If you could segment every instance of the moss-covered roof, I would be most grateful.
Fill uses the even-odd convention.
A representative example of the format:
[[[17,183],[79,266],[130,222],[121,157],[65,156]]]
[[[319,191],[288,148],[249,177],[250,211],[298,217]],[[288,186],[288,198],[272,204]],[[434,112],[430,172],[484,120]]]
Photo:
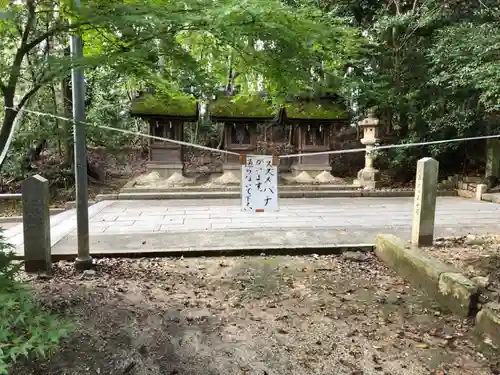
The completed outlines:
[[[174,95],[171,96],[162,94],[145,94],[140,97],[135,99],[132,103],[130,111],[131,115],[148,117],[148,115],[153,116],[178,117],[198,117],[198,105],[196,99],[192,96],[184,94]]]
[[[326,101],[296,101],[291,103],[287,103],[284,105],[286,117],[290,119],[304,119],[321,120],[348,119],[348,113],[346,108],[340,104]]]
[[[269,99],[260,95],[254,95],[252,96],[245,96],[231,97],[225,96],[219,97],[210,104],[209,109],[209,113],[212,118],[267,118],[271,119],[277,116],[280,109],[273,105]]]

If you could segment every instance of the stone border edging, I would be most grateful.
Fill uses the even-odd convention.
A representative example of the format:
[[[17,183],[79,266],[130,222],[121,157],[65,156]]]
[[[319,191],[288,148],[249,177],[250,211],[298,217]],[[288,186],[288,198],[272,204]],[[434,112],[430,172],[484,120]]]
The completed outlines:
[[[0,200],[21,200],[22,198],[22,194],[20,193],[6,193],[4,194],[0,194]]]
[[[499,204],[500,202],[500,194],[489,193],[485,193],[481,195],[481,200]]]
[[[141,187],[143,186],[135,187],[125,185],[118,193],[171,193],[175,192],[179,193],[194,192],[240,192],[241,190],[240,184],[236,185],[216,186],[205,187],[197,186],[165,187]],[[311,185],[301,184],[296,184],[294,185],[280,185],[280,191],[296,191],[300,190],[319,191],[355,191],[363,189],[360,185],[346,184],[347,185],[325,184],[315,184]]]
[[[144,200],[167,199],[240,199],[240,191],[201,192],[160,192],[138,193],[101,194],[95,197],[96,202],[107,200]],[[381,190],[369,191],[324,191],[326,190],[296,191],[291,190],[289,191],[280,191],[279,198],[331,198],[340,197],[344,198],[353,197],[414,197],[414,191],[385,191]],[[457,196],[456,191],[440,191],[437,196],[444,197],[453,197]]]
[[[23,216],[7,216],[5,217],[0,217],[0,224],[3,223],[18,223],[22,222]],[[50,208],[50,215],[56,215],[65,211],[67,210],[63,208]]]
[[[146,249],[137,251],[131,250],[103,251],[92,251],[91,256],[96,259],[101,258],[148,258],[170,257],[174,258],[203,257],[245,256],[259,256],[263,254],[266,256],[272,256],[287,255],[292,256],[315,255],[339,255],[349,252],[357,252],[366,253],[373,252],[374,244],[338,244],[340,245],[310,246],[281,246],[233,247],[207,248],[200,250],[178,248],[180,249],[162,250],[154,249],[150,250]],[[77,255],[75,250],[75,254],[52,254],[52,262],[63,261],[73,261]],[[24,255],[15,254],[14,259],[19,260],[24,260]]]
[[[380,234],[376,236],[375,255],[399,275],[427,293],[438,302],[441,306],[462,317],[474,317],[477,330],[489,338],[494,345],[500,348],[500,303],[485,303],[478,312],[479,306],[478,301],[480,293],[479,286],[456,269],[440,261],[429,256],[419,249],[409,246],[402,240],[394,235],[386,234]]]

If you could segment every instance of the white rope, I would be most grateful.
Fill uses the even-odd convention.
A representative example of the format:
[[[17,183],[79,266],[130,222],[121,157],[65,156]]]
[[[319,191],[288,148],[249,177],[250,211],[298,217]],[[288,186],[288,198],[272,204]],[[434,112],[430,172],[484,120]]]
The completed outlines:
[[[241,154],[234,152],[225,150],[221,150],[204,146],[186,142],[165,138],[142,133],[101,125],[83,122],[83,124],[100,128],[119,132],[130,135],[139,136],[161,141],[168,142],[185,146],[202,149],[214,152],[229,154],[238,156]],[[386,145],[382,146],[375,146],[371,148],[370,152],[381,150],[422,146],[437,144],[450,143],[474,140],[500,138],[500,134],[498,135],[480,136],[431,141],[412,143]],[[278,157],[282,159],[303,156],[312,156],[347,153],[364,152],[368,151],[365,146],[361,148],[339,150],[332,150],[320,152],[303,153],[295,154],[281,155]],[[73,119],[63,117],[47,113],[24,109],[19,109],[19,110],[8,107],[5,109],[12,109],[16,111],[30,113],[41,116],[45,116],[67,121],[73,122]]]
[[[458,142],[474,140],[487,139],[500,138],[500,135],[491,135],[489,136],[481,136],[461,138],[433,141],[420,142],[414,143],[396,144],[381,146],[374,146],[371,148],[371,152],[379,150],[391,149],[396,148],[402,148],[438,144]],[[279,158],[288,158],[302,156],[326,155],[333,154],[347,153],[362,152],[366,152],[367,149],[364,146],[363,148],[359,148],[340,150],[333,150],[321,152],[306,153],[298,154],[280,155]]]
[[[241,154],[234,152],[225,150],[221,150],[204,146],[186,142],[160,137],[142,133],[111,127],[110,126],[94,124],[86,122],[81,122],[86,125],[119,132],[126,134],[137,136],[140,136],[156,140],[172,143],[185,146],[207,150],[213,152],[223,153],[228,154],[239,156]],[[73,122],[73,119],[67,118],[53,114],[24,109],[19,109],[18,112],[24,112],[34,114],[40,116],[45,116],[66,121]],[[7,107],[7,109],[13,109],[8,107]]]

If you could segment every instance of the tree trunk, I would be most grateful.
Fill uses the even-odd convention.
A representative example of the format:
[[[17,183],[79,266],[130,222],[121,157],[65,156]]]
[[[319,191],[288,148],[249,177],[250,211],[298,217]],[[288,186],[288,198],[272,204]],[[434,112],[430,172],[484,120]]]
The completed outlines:
[[[63,121],[63,136],[65,160],[65,164],[69,166],[73,164],[73,121]],[[61,93],[63,105],[63,117],[70,119],[72,118],[72,94],[69,79],[64,79],[61,83]]]
[[[9,108],[14,108],[14,98],[13,91],[6,89],[4,93],[4,101],[5,111],[4,118],[2,122],[2,126],[0,130],[0,155],[6,149],[9,138],[16,118],[19,113],[14,110]],[[6,158],[2,159],[4,160],[0,160],[0,172],[3,165]]]
[[[64,161],[65,165],[69,166],[73,165],[74,161],[73,132],[73,121],[63,121],[63,137],[64,145],[65,157]],[[69,74],[61,81],[61,91],[62,103],[63,117],[69,119],[73,119],[72,110],[72,96],[71,77]],[[64,49],[64,56],[66,57],[70,56],[70,47],[66,46]]]
[[[59,156],[61,157],[63,156],[62,147],[62,138],[61,121],[57,118],[56,117],[55,121],[57,136],[56,146],[57,146]],[[50,87],[55,114],[60,115],[60,106],[58,102],[57,92],[55,86],[54,88],[54,84],[50,84]]]

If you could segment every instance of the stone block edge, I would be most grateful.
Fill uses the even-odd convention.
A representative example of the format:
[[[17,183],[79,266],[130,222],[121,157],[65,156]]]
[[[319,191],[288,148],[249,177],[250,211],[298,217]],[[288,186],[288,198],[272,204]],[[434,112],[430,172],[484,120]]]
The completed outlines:
[[[448,272],[439,272],[436,289],[441,296],[437,296],[431,291],[431,296],[434,297],[439,304],[459,316],[473,318],[476,332],[482,337],[484,341],[495,349],[500,351],[500,303],[496,302],[489,302],[482,305],[479,304],[480,288],[477,284],[458,271]],[[387,234],[380,234],[376,236],[375,249],[375,255],[385,263],[397,273],[400,274],[399,269],[395,266],[397,262],[397,258],[411,257],[418,249],[412,248],[399,238],[393,235]],[[384,251],[383,246],[389,246],[392,248],[388,251]],[[441,262],[436,260],[436,264],[443,263]],[[431,282],[436,282],[436,280],[431,280]]]
[[[105,200],[144,200],[167,199],[236,199],[240,198],[240,191],[196,191],[180,192],[176,191],[168,192],[123,192],[112,194],[100,194],[96,196],[95,201],[98,202]],[[312,190],[308,191],[298,190],[284,190],[280,192],[279,197],[283,199],[292,198],[323,198],[378,197],[410,197],[414,196],[414,191],[376,191],[346,190],[348,191],[336,190],[331,191],[325,190]],[[446,197],[457,196],[454,191],[440,191],[437,196]]]
[[[415,247],[407,246],[403,240],[391,234],[377,234],[375,244],[375,255],[398,274],[435,299],[441,306],[457,315],[464,317],[472,317],[476,315],[478,308],[479,287],[474,282],[452,267],[426,254]]]
[[[476,329],[479,334],[483,337],[484,341],[498,350],[500,349],[500,303],[496,302],[491,302],[484,304],[477,314],[475,320]]]

